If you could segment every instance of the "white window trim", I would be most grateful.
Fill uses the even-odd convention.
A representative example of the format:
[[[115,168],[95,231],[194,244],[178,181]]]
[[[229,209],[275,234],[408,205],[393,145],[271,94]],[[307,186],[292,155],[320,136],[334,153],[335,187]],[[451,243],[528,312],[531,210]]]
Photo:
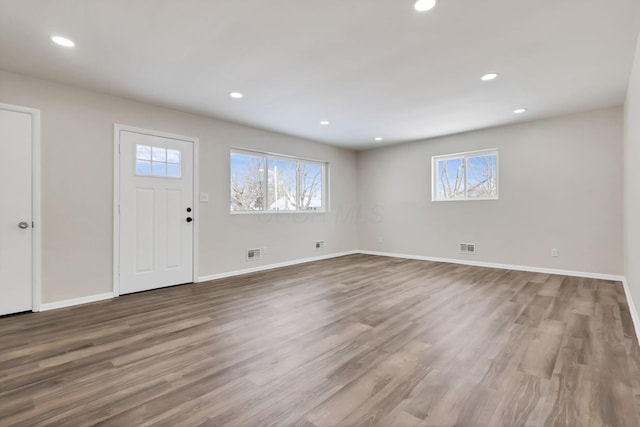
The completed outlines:
[[[449,202],[472,201],[482,201],[499,200],[500,191],[499,180],[499,152],[498,148],[491,148],[493,149],[488,149],[464,152],[442,155],[432,156],[431,183],[431,202]],[[437,198],[437,178],[436,174],[437,168],[437,162],[442,160],[461,159],[466,159],[470,157],[476,157],[483,155],[496,155],[496,197],[476,197],[470,198],[466,196],[459,198],[443,199]],[[465,168],[465,194],[467,182]]]
[[[316,164],[322,166],[323,170],[323,174],[322,181],[323,185],[322,198],[322,209],[314,210],[241,210],[236,211],[229,209],[230,214],[235,215],[274,214],[322,214],[330,212],[329,199],[329,171],[330,167],[328,162],[319,160],[268,152],[236,147],[231,147],[229,153],[229,157],[232,153],[264,157],[265,161],[265,175],[264,198],[268,201],[268,159],[276,159]],[[300,194],[301,183],[299,179],[296,179],[296,193]],[[231,165],[229,161],[229,169],[228,174],[230,180],[231,178]],[[297,172],[299,178],[299,169]],[[231,184],[229,180],[229,189]],[[229,206],[231,201],[229,198]]]

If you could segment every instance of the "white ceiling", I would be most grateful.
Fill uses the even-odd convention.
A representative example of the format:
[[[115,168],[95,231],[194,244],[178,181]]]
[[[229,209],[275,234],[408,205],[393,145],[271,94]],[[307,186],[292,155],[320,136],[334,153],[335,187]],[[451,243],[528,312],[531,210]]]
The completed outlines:
[[[383,144],[420,139],[571,112],[621,104],[624,100],[635,42],[640,28],[640,0],[441,0],[433,11],[418,14],[409,0],[0,0],[0,69],[58,81],[359,150],[382,144],[372,138],[385,137]],[[48,38],[53,34],[65,35],[77,42],[74,49],[57,48]],[[501,73],[494,82],[481,82],[479,77],[488,72]],[[234,90],[246,94],[243,100],[233,100],[227,95]],[[529,111],[517,116],[511,112],[522,105]],[[332,121],[329,126],[318,125],[321,118]]]

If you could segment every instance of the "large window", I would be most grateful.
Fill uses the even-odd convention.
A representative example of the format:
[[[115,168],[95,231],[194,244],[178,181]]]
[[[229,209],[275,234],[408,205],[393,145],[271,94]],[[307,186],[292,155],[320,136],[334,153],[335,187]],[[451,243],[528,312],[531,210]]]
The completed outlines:
[[[463,200],[489,200],[498,198],[498,150],[479,151],[432,157],[432,201]]]
[[[233,150],[230,154],[230,174],[231,194],[230,211],[235,212],[304,211],[326,211],[326,182],[327,164],[318,162],[289,157],[254,152]]]

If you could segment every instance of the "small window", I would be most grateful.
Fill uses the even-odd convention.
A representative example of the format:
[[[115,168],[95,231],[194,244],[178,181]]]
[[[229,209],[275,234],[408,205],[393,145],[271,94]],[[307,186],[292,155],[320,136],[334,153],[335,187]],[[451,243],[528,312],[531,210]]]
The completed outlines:
[[[465,200],[491,200],[498,199],[498,153],[496,149],[439,156],[433,156],[432,161],[432,201]]]
[[[327,163],[314,162],[296,158],[251,152],[231,151],[230,156],[231,212],[274,212],[325,211],[326,195],[325,190]]]
[[[181,178],[181,154],[180,150],[170,149],[159,147],[136,144],[136,175],[143,176],[163,177],[176,178]]]

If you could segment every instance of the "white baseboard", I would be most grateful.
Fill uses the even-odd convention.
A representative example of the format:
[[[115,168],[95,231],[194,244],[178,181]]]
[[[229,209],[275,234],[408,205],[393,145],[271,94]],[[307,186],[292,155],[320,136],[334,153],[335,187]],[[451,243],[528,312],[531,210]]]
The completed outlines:
[[[301,259],[290,261],[266,265],[258,267],[228,272],[196,278],[196,282],[200,282],[250,273],[294,265],[304,263],[322,260],[326,259],[355,254],[359,252],[354,250]],[[116,297],[113,292],[88,296],[49,303],[41,304],[38,311],[45,311],[105,300]]]
[[[109,299],[114,298],[114,294],[111,292],[109,293],[99,294],[71,299],[67,300],[59,301],[51,303],[41,304],[40,311],[45,311],[62,308],[83,304],[105,300]]]
[[[634,326],[637,340],[640,342],[640,317],[638,316],[638,312],[631,293],[627,279],[626,280],[626,276],[622,281],[630,313]]]
[[[354,250],[301,259],[265,265],[257,267],[198,277],[196,282],[202,282],[262,271],[332,258],[355,254],[361,254],[390,257],[457,264],[502,269],[571,276],[623,282],[624,277],[620,275],[616,275],[555,269],[526,266],[504,264],[434,257],[363,250]]]
[[[245,269],[232,271],[216,274],[198,277],[196,282],[201,282],[213,280],[262,271],[305,263],[322,260],[333,258],[360,253],[360,251],[354,250],[342,252],[295,260],[271,264]]]
[[[202,282],[284,267],[321,260],[356,254],[362,254],[410,259],[439,262],[503,269],[563,275],[617,281],[623,282],[624,287],[637,336],[640,329],[640,318],[630,294],[628,284],[623,276],[595,273],[552,269],[524,266],[492,263],[413,255],[361,250],[347,251],[306,258],[259,266],[245,269],[198,277],[195,282]],[[115,294],[111,293],[100,294],[43,304],[40,307],[40,311],[46,311],[115,298]]]
[[[449,263],[491,268],[512,270],[562,275],[598,279],[603,280],[618,281],[623,282],[624,276],[597,273],[573,271],[525,266],[493,263],[476,261],[422,256],[372,251],[360,250],[358,253],[381,256],[439,262]]]

